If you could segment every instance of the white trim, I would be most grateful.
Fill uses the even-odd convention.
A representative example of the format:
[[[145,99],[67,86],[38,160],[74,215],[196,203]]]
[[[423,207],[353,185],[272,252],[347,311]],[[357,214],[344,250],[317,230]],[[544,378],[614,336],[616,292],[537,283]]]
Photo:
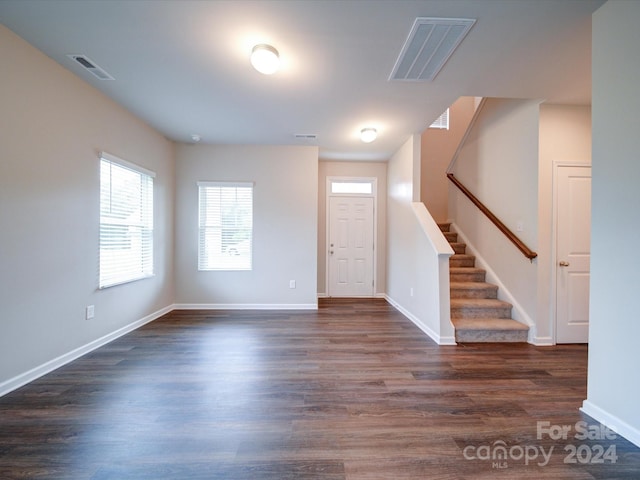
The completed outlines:
[[[73,350],[19,375],[0,383],[0,397],[29,383],[109,343],[118,338],[139,328],[144,325],[153,321],[170,312],[175,309],[172,304],[157,311],[108,334]]]
[[[255,182],[236,182],[228,181],[230,182],[224,181],[197,181],[196,183],[198,187],[244,187],[246,188],[255,186]]]
[[[318,310],[318,303],[311,303],[309,304],[174,304],[174,310]]]
[[[156,173],[141,166],[131,162],[122,159],[116,156],[103,151],[101,151],[99,157],[101,160],[105,160],[109,162],[117,164],[123,167],[136,172],[144,174],[153,178],[156,178]]]
[[[395,302],[392,298],[385,294],[384,298],[397,310],[401,313],[419,328],[424,333],[432,339],[437,345],[457,345],[454,337],[442,337],[434,332],[432,329],[422,323],[417,317],[407,310],[402,307],[399,303]]]
[[[584,400],[583,405],[580,409],[582,412],[590,416],[610,429],[622,436],[627,440],[639,447],[640,447],[640,430],[625,422],[614,415],[599,407],[588,400]]]
[[[451,224],[460,239],[466,246],[470,253],[476,257],[476,266],[485,270],[487,281],[498,286],[498,293],[499,299],[512,304],[512,318],[517,321],[523,323],[529,327],[527,342],[539,346],[535,323],[520,304],[506,287],[484,259],[469,241],[468,236],[467,238],[456,223],[452,222]],[[546,337],[541,345],[548,345]]]
[[[533,338],[531,342],[533,345],[542,347],[547,346],[552,346],[556,345],[556,344],[553,337],[549,336],[545,337],[541,337],[533,336]]]

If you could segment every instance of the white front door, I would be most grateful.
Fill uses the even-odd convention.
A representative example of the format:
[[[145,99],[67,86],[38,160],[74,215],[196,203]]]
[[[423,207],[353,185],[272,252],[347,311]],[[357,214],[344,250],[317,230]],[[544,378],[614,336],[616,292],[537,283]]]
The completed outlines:
[[[374,217],[374,197],[341,197],[331,196],[329,202],[328,265],[329,269],[328,295],[334,297],[373,297],[373,287]]]
[[[556,235],[556,343],[588,343],[589,311],[590,252],[591,180],[591,168],[587,166],[557,166],[556,200],[557,218]]]

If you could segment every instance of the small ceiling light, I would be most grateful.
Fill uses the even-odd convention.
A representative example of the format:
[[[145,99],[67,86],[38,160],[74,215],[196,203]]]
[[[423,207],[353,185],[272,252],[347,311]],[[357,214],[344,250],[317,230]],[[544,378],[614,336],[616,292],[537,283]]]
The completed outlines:
[[[365,143],[370,143],[377,139],[377,130],[374,128],[365,128],[361,130],[360,135],[361,141]]]
[[[196,134],[192,134],[191,136],[191,140],[196,143],[200,142],[201,138],[200,135]]]
[[[270,45],[264,44],[259,44],[253,48],[251,56],[251,62],[254,68],[259,72],[268,75],[275,73],[279,67],[279,54],[277,50]]]

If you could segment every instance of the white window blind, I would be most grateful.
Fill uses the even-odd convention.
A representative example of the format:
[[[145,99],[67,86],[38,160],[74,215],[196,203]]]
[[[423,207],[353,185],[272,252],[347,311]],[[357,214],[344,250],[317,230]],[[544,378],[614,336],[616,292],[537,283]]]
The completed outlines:
[[[153,276],[153,179],[155,173],[103,152],[100,159],[100,240],[99,289],[147,277]]]
[[[252,270],[252,235],[253,213],[253,183],[198,182],[199,192],[199,241],[198,270]]]
[[[448,109],[443,113],[431,124],[429,128],[444,129],[448,130],[449,128],[449,109]]]

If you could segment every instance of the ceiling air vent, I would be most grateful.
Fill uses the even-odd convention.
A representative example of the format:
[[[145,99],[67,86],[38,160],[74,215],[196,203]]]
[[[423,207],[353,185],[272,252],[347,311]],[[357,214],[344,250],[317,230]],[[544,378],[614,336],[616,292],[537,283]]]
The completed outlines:
[[[296,134],[293,136],[297,139],[302,140],[312,141],[310,140],[315,140],[317,139],[317,135],[315,134]]]
[[[392,71],[389,80],[417,81],[431,81],[435,78],[454,51],[462,41],[476,21],[475,19],[435,18],[421,17],[416,19]]]
[[[76,62],[96,77],[101,80],[114,80],[114,77],[113,77],[86,56],[84,55],[76,55],[70,54],[66,56],[68,57]]]

